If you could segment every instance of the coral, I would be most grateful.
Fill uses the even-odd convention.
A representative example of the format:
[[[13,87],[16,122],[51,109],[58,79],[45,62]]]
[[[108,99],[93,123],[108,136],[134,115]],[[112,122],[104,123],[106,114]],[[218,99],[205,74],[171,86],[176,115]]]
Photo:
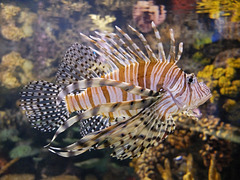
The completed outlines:
[[[20,11],[20,8],[16,6],[7,4],[8,5],[6,5],[2,3],[0,4],[1,6],[1,17],[5,19],[7,21],[13,20],[12,19],[13,17],[17,15]]]
[[[13,51],[13,52],[10,53],[2,57],[2,61],[0,65],[0,71],[1,69],[0,76],[1,74],[0,81],[1,79],[1,84],[7,88],[12,89],[10,88],[15,88],[27,83],[28,82],[33,78],[31,70],[32,70],[33,66],[32,62],[26,59],[23,59],[19,53]]]
[[[43,7],[42,9],[39,13],[43,16],[47,18],[48,17],[60,17],[68,19],[71,19],[71,16],[76,12],[81,12],[81,14],[85,14],[90,8],[89,4],[86,2],[82,0],[78,1],[75,0],[75,3],[74,1],[58,0],[53,0],[48,4],[47,5],[47,11],[43,10]],[[45,6],[45,4],[40,5],[43,6]]]
[[[200,153],[203,158],[204,165],[208,167],[209,166],[210,166],[212,156],[216,157],[215,158],[215,165],[218,170],[221,171],[223,167],[224,167],[228,166],[231,161],[231,143],[227,141],[218,139],[213,138],[215,137],[211,137],[209,138],[208,138],[206,143],[204,144],[203,149],[200,150]]]
[[[236,97],[239,93],[239,91],[237,87],[235,86],[228,86],[230,87],[226,86],[228,87],[222,87],[220,90],[221,95],[225,95],[231,97]]]
[[[194,180],[193,173],[193,158],[192,154],[189,154],[187,157],[187,167],[186,170],[187,168],[186,173],[183,177],[183,180]]]
[[[4,38],[14,41],[18,41],[24,38],[32,36],[33,32],[32,26],[37,17],[36,14],[35,14],[31,12],[27,9],[21,11],[21,13],[19,13],[20,9],[19,7],[15,7],[14,5],[15,10],[12,11],[12,15],[10,12],[5,19],[4,17],[5,21],[2,25],[2,29],[1,32]],[[4,8],[2,11],[3,14],[5,8]],[[12,18],[15,16],[16,16],[14,19]],[[9,5],[4,6],[4,7],[8,6]],[[17,18],[18,16],[18,20],[16,20]]]
[[[9,129],[5,129],[1,130],[0,135],[0,142],[2,143],[9,140],[9,141],[14,142],[15,142],[19,141],[18,132],[16,129],[10,128]]]
[[[1,167],[0,170],[0,175],[4,173],[7,169],[19,160],[19,158],[15,158],[11,160],[12,161],[7,162],[2,166],[0,166]]]
[[[194,159],[199,159],[199,151],[205,166],[212,170],[211,161],[211,157],[215,155],[215,163],[214,167],[216,167],[218,171],[222,171],[222,167],[228,166],[231,161],[231,142],[240,143],[240,129],[229,124],[225,124],[213,116],[209,116],[206,118],[202,118],[197,121],[189,118],[184,114],[179,114],[178,116],[174,116],[177,128],[174,133],[168,136],[168,138],[157,146],[146,150],[139,158],[133,160],[130,165],[134,168],[136,173],[139,175],[140,179],[166,179],[175,178],[187,180],[193,180],[196,172],[195,166],[198,166],[199,162],[195,163]],[[188,156],[184,155],[188,152]],[[202,149],[198,148],[202,146]],[[205,173],[207,173],[207,168]]]
[[[205,66],[205,68],[201,71],[199,71],[197,76],[200,78],[208,80],[209,79],[210,79],[213,74],[214,66],[215,65],[209,65]]]
[[[236,71],[234,67],[228,67],[224,70],[226,70],[225,75],[227,79],[231,80],[235,77],[236,73]]]
[[[193,57],[192,57],[195,62],[198,63],[200,62],[201,64],[206,65],[210,63],[210,59],[203,56],[205,55],[201,54],[203,53],[197,52],[195,53],[194,53]]]
[[[206,118],[201,118],[200,120],[196,121],[188,118],[184,115],[179,115],[176,120],[177,126],[181,127],[182,128],[187,129],[193,132],[198,132],[202,134],[203,138],[203,140],[205,140],[207,136],[212,136],[218,139],[220,138],[231,142],[240,143],[240,138],[239,133],[240,135],[240,129],[229,124],[225,124],[222,122],[220,122],[220,119],[213,116],[209,116]]]
[[[217,68],[215,69],[214,69],[213,73],[213,77],[214,79],[218,79],[225,74],[226,70],[223,68]]]
[[[18,24],[19,23],[23,24],[21,28],[22,32],[23,30],[24,36],[23,38],[30,37],[33,35],[33,26],[32,28],[33,23],[37,18],[36,14],[31,12],[26,11],[22,11],[20,14],[20,16],[18,20]]]
[[[18,146],[17,146],[13,149],[10,151],[10,156],[12,159],[16,158],[20,158],[27,157],[35,155],[40,151],[36,149],[32,149],[29,145],[20,145]]]
[[[7,40],[18,41],[21,39],[25,37],[25,35],[22,29],[17,27],[13,24],[10,24],[2,26],[2,28],[1,32],[4,38],[9,39]]]
[[[192,132],[185,129],[180,129],[178,130],[179,129],[175,130],[173,135],[169,135],[168,139],[167,141],[173,146],[175,147],[173,148],[180,149],[184,149],[188,148],[188,147],[190,143],[190,138],[192,134]]]
[[[43,180],[64,180],[62,179],[67,180],[79,180],[79,178],[75,176],[69,175],[61,175],[52,177],[43,178]]]
[[[203,48],[204,45],[212,43],[212,38],[211,40],[212,34],[212,33],[201,32],[197,32],[197,33],[193,35],[193,37],[195,40],[194,44],[193,44],[195,49],[199,49],[198,50],[202,48]]]
[[[182,1],[177,0],[173,0],[172,3],[172,10],[174,10],[174,12],[181,13],[185,12],[182,10],[191,10],[195,9],[195,5],[194,5],[196,1],[194,0],[180,0]]]
[[[90,14],[89,16],[91,17],[92,21],[95,26],[91,27],[90,30],[93,30],[91,31],[98,29],[102,31],[114,32],[113,31],[113,27],[112,27],[108,25],[116,20],[117,19],[113,16],[107,15],[105,17],[101,18],[101,16],[96,14]]]
[[[228,100],[224,103],[223,108],[227,111],[229,111],[232,107],[236,105],[237,102],[236,101],[231,99],[226,99]]]
[[[157,168],[161,175],[163,180],[171,180],[173,179],[172,176],[170,165],[170,163],[168,159],[165,159],[164,164],[164,168],[161,164],[157,164]]]
[[[207,65],[203,70],[198,72],[198,76],[199,78],[205,80],[203,81],[207,81],[207,85],[211,87],[212,91],[214,91],[213,98],[212,96],[211,101],[212,103],[215,98],[215,97],[220,96],[216,94],[218,94],[234,98],[235,97],[237,97],[239,93],[238,88],[240,84],[238,79],[235,78],[239,78],[238,75],[237,76],[240,67],[238,63],[240,63],[239,58],[228,58],[226,61],[226,66],[225,68],[221,67],[216,67],[213,65]]]
[[[228,58],[226,61],[229,67],[236,68],[236,69],[240,69],[240,58]]]
[[[146,33],[151,31],[152,30],[152,26],[151,24],[152,20],[156,25],[163,23],[166,17],[166,12],[165,7],[164,5],[158,6],[159,5],[154,5],[154,2],[151,0],[149,1],[137,1],[137,4],[134,5],[133,10],[133,19],[135,23],[140,30],[142,32]]]
[[[130,166],[134,167],[135,171],[141,179],[159,179],[161,176],[160,172],[157,169],[157,164],[164,163],[164,162],[166,158],[165,156],[170,152],[172,147],[168,143],[166,144],[160,143],[159,145],[153,148],[150,148],[148,149],[138,158],[133,159],[131,163],[130,162]]]
[[[213,155],[212,154],[209,168],[208,179],[211,180],[221,180],[221,178],[220,174],[217,170],[215,166],[216,166],[216,164],[215,155]]]
[[[234,123],[238,122],[240,116],[232,116],[231,113],[233,113],[232,109],[237,109],[237,103],[230,103],[238,100],[240,93],[239,89],[240,85],[240,75],[239,77],[240,70],[240,66],[239,49],[234,49],[234,50],[223,52],[217,55],[213,64],[205,66],[203,70],[198,72],[198,78],[204,80],[211,89],[212,93],[212,97],[210,98],[210,102],[215,105],[215,107],[219,109],[218,112],[225,115],[223,117],[224,121],[228,120]],[[230,116],[232,118],[226,118]],[[233,114],[238,114],[237,112]],[[221,102],[225,102],[224,104]],[[220,105],[218,108],[218,104]]]
[[[218,81],[218,82],[219,87],[229,87],[231,85],[231,81],[225,76],[221,76]]]
[[[10,175],[6,175],[0,178],[0,180],[18,180],[22,179],[27,180],[34,180],[35,179],[34,175],[30,174],[8,174]]]
[[[126,8],[127,5],[127,7],[129,6],[133,3],[132,2],[131,0],[103,0],[101,1],[97,1],[96,4],[99,5],[103,5],[110,8],[111,11],[116,11],[114,10]]]
[[[209,13],[209,17],[212,19],[217,19],[221,16],[231,16],[231,21],[236,22],[238,22],[240,19],[240,2],[236,0],[229,1],[227,0],[201,0],[201,2],[197,2],[197,13]]]
[[[27,9],[22,10],[19,7],[11,5],[5,5],[1,4],[2,8],[3,8],[1,13],[3,16],[4,22],[3,20],[1,32],[4,38],[14,41],[18,41],[24,38],[32,36],[33,32],[32,26],[37,17],[36,14],[35,14],[31,12]]]

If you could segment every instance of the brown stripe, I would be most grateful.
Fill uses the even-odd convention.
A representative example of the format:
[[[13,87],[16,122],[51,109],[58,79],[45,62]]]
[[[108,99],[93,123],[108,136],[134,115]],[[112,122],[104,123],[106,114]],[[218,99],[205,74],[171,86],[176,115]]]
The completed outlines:
[[[122,89],[121,88],[122,94],[122,101],[127,101],[127,96],[128,98],[127,92]]]
[[[160,78],[160,80],[158,84],[161,88],[162,87],[165,80],[166,75],[169,70],[173,65],[173,63],[168,63],[164,68]]]
[[[146,77],[146,88],[150,89],[151,87],[151,81],[150,80],[153,68],[157,62],[158,61],[154,61],[150,62],[150,63],[147,68]]]
[[[184,72],[184,76],[182,81],[183,85],[183,87],[180,92],[179,92],[173,97],[176,98],[180,96],[185,92],[186,88],[186,75]]]
[[[90,103],[93,108],[95,105],[93,99],[91,88],[87,88],[86,92],[87,90],[87,94],[86,95],[88,96],[89,100]]]
[[[123,68],[119,68],[119,81],[125,82],[125,74],[126,68],[125,67]]]
[[[110,96],[106,86],[102,86],[101,89],[106,100],[106,103],[110,103]]]
[[[70,108],[69,103],[72,101],[69,100],[69,96],[66,96],[65,100],[68,112],[71,113],[72,113],[70,110]]]
[[[76,100],[79,107],[79,109],[83,109],[83,108],[80,103],[79,97],[81,97],[80,94],[75,94],[77,95],[74,95],[75,100]]]
[[[144,87],[144,73],[145,63],[147,62],[141,61],[139,63],[138,69],[138,73],[137,77],[138,85],[142,87]]]
[[[176,69],[178,71],[176,76],[172,78],[174,79],[171,85],[170,84],[170,89],[174,88],[173,87],[179,79],[180,76],[182,75],[183,71],[176,66],[173,71],[173,74]]]

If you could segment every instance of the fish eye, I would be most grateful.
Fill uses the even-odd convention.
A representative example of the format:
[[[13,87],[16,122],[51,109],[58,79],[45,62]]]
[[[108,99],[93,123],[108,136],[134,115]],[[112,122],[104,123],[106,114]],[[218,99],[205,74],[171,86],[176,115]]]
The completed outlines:
[[[188,84],[191,84],[195,82],[195,78],[194,80],[195,75],[192,73],[193,74],[188,74],[187,76],[187,80]]]

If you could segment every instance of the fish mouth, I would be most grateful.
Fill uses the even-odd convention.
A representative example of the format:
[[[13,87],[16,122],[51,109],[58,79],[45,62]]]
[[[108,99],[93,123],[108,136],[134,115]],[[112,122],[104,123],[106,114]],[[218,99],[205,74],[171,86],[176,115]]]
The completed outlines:
[[[212,95],[211,92],[210,88],[203,82],[199,82],[199,84],[201,88],[202,92],[204,95],[201,99],[200,104],[199,102],[198,106],[203,104],[204,103],[209,99],[210,99]]]

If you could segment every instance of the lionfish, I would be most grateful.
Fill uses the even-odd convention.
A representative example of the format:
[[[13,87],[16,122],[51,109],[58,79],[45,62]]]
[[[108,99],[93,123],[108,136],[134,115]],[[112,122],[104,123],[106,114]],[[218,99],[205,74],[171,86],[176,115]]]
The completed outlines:
[[[158,46],[158,54],[155,54],[142,34],[129,25],[129,28],[136,34],[143,44],[146,52],[145,54],[132,39],[123,30],[116,26],[118,33],[96,32],[97,37],[80,34],[98,48],[92,48],[76,43],[69,48],[60,64],[57,75],[55,84],[45,81],[34,81],[24,87],[21,93],[21,108],[25,110],[30,123],[36,128],[42,131],[52,131],[58,128],[50,143],[46,146],[50,151],[55,153],[64,157],[75,156],[81,154],[90,149],[100,149],[108,147],[113,149],[112,156],[121,159],[131,158],[139,156],[146,149],[157,145],[175,130],[175,124],[172,115],[182,112],[187,112],[191,115],[191,111],[208,100],[211,95],[209,88],[202,82],[198,82],[195,74],[187,74],[176,65],[180,58],[183,50],[183,43],[179,43],[179,51],[177,56],[175,52],[175,41],[173,32],[170,28],[170,49],[169,56],[166,58],[160,35],[154,23],[152,25]],[[76,142],[65,147],[54,147],[50,145],[62,131],[63,132],[77,122],[80,124],[80,133],[82,138]]]

